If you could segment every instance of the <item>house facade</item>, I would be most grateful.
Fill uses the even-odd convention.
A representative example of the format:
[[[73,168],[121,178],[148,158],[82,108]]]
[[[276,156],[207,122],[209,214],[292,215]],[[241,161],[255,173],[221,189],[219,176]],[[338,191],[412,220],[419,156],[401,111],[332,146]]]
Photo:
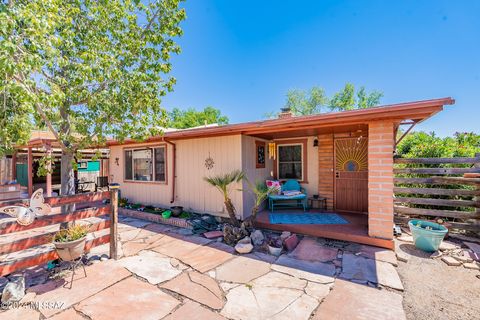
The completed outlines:
[[[389,240],[393,239],[393,157],[400,130],[407,133],[416,124],[427,119],[442,110],[445,105],[454,104],[454,99],[444,98],[382,106],[374,108],[296,117],[287,112],[281,113],[278,119],[166,132],[163,136],[153,137],[142,143],[129,140],[122,142],[110,141],[110,182],[119,183],[122,195],[131,201],[167,207],[179,204],[188,210],[222,216],[227,216],[220,193],[203,180],[204,177],[239,170],[243,170],[250,181],[273,179],[284,180],[297,179],[310,196],[317,195],[326,198],[326,211],[343,212],[363,216],[368,222],[368,237]],[[253,197],[245,182],[232,186],[232,199],[241,220],[249,216],[253,205]]]

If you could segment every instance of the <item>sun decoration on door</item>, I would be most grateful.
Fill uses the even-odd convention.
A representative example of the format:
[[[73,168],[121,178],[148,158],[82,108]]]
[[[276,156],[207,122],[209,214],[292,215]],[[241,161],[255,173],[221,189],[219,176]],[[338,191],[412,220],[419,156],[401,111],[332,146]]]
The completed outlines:
[[[336,140],[336,171],[366,171],[368,167],[367,142],[367,138],[361,138],[355,139],[350,139]]]

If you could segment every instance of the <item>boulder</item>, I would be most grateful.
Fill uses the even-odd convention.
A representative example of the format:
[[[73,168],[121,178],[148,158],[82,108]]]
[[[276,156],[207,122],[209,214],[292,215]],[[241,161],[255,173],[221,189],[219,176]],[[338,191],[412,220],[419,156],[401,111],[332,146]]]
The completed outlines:
[[[298,237],[297,238],[296,234],[292,234],[284,240],[284,245],[289,252],[293,251],[297,246],[299,242]]]
[[[259,246],[263,244],[265,238],[261,230],[255,230],[250,236],[252,241],[254,245]]]
[[[1,300],[2,304],[7,304],[20,301],[25,295],[25,278],[23,277],[17,277],[17,278],[9,282],[5,287],[2,294]]]
[[[243,254],[250,253],[253,249],[253,245],[252,245],[250,237],[245,237],[239,241],[235,247],[235,249],[238,253]]]
[[[283,231],[280,236],[280,239],[283,241],[291,235],[291,232],[287,231]]]

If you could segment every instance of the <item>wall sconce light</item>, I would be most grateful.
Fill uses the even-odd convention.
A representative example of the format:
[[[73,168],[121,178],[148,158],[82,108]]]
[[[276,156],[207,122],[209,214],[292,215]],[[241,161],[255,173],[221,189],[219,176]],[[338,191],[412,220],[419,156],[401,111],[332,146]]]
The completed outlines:
[[[115,163],[118,167],[119,165],[119,159],[117,156],[115,159]]]
[[[316,147],[318,147],[318,140],[316,137],[313,142],[313,146]]]

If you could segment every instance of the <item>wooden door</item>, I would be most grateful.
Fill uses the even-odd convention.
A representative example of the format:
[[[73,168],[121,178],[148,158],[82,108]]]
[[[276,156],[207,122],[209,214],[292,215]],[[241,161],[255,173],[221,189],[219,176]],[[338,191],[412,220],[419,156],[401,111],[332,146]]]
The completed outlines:
[[[368,212],[368,139],[363,136],[358,138],[344,138],[335,140],[335,210],[339,211],[365,213]]]

